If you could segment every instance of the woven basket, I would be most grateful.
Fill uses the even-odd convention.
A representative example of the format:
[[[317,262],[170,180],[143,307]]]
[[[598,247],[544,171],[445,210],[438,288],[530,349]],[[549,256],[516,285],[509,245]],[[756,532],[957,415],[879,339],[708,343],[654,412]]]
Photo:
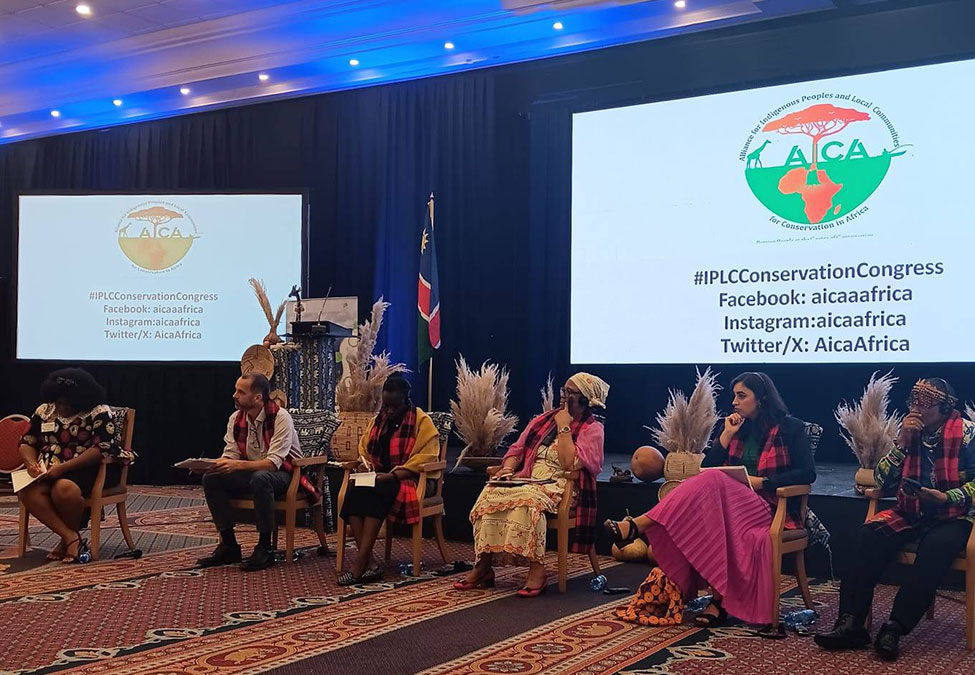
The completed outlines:
[[[331,442],[332,453],[335,460],[340,462],[357,460],[359,456],[358,450],[359,442],[369,425],[375,417],[376,413],[364,412],[343,412],[336,413],[342,423],[333,436]]]
[[[687,452],[672,452],[667,455],[665,460],[663,472],[664,476],[667,481],[680,481],[700,473],[702,463],[704,458],[704,454],[691,453]]]
[[[666,495],[679,485],[683,481],[677,480],[666,480],[660,487],[658,490],[658,502],[664,499]]]

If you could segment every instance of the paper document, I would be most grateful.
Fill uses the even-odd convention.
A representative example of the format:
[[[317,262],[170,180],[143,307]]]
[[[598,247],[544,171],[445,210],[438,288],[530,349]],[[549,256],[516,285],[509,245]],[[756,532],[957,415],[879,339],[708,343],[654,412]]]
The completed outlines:
[[[355,473],[351,474],[351,478],[357,487],[375,487],[377,474],[374,472],[365,472],[361,473]]]
[[[749,480],[749,475],[745,466],[737,466],[704,467],[701,471],[721,471],[733,479],[745,485],[754,491]]]
[[[11,472],[11,477],[13,489],[15,493],[18,492],[32,483],[45,474],[43,473],[36,477],[32,477],[29,473],[27,469],[22,469]],[[42,463],[42,467],[46,473],[46,469]]]
[[[174,467],[187,469],[194,472],[206,472],[213,468],[217,461],[217,459],[209,458],[190,458],[174,464]]]

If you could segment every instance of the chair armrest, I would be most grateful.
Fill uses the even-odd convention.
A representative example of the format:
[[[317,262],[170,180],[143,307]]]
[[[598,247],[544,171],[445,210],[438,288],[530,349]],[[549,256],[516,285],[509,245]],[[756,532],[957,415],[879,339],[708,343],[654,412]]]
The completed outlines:
[[[316,456],[297,458],[290,460],[292,465],[300,467],[309,466],[322,465],[328,463],[329,461],[328,457],[324,455]]]
[[[428,473],[445,470],[447,465],[445,461],[439,461],[437,462],[429,462],[421,465],[420,469],[421,473]]]
[[[869,488],[863,491],[864,496],[871,500],[879,500],[884,498],[884,491],[880,488]]]
[[[492,478],[501,470],[502,466],[486,466],[486,472],[489,478]]]
[[[811,492],[811,485],[792,485],[790,486],[784,486],[776,489],[776,496],[779,498],[783,498],[796,497],[804,495],[809,495]]]

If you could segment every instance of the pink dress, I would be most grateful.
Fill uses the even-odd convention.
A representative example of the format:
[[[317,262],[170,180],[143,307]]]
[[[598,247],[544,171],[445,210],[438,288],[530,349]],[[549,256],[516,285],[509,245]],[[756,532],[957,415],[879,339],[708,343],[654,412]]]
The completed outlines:
[[[687,598],[694,597],[700,589],[710,586],[723,596],[722,605],[730,614],[748,623],[767,624],[772,620],[771,557],[770,531],[772,514],[770,505],[749,488],[719,471],[703,471],[701,474],[685,481],[646,514],[655,524],[645,531],[659,565],[668,578],[679,586]]]

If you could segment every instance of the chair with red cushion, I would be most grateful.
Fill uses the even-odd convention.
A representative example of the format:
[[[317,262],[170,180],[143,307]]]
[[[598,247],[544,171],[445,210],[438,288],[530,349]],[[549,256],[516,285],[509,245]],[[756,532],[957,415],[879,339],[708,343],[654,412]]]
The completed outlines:
[[[23,467],[23,461],[18,450],[22,436],[30,426],[29,417],[17,414],[12,414],[0,420],[0,472],[9,473]]]

